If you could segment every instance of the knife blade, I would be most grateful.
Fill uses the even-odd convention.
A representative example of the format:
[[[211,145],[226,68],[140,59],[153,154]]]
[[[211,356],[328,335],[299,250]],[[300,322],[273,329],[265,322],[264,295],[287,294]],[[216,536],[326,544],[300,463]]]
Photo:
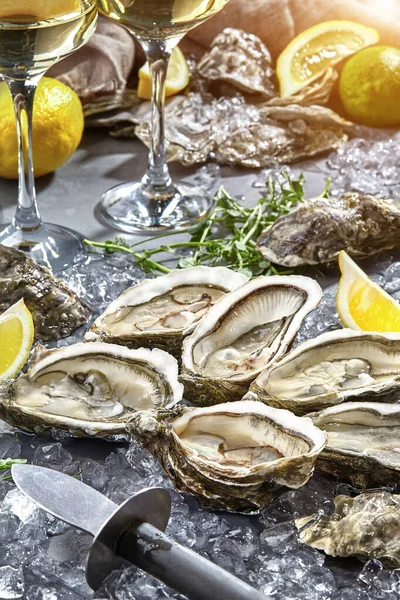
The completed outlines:
[[[89,555],[86,573],[87,580],[92,589],[97,589],[103,580],[110,572],[124,564],[132,563],[193,600],[266,600],[266,596],[202,556],[179,544],[163,532],[168,524],[171,506],[170,494],[164,488],[148,488],[134,495],[121,505],[117,505],[102,494],[77,479],[58,471],[34,465],[17,464],[12,466],[12,476],[18,488],[49,513],[93,535],[94,541]]]

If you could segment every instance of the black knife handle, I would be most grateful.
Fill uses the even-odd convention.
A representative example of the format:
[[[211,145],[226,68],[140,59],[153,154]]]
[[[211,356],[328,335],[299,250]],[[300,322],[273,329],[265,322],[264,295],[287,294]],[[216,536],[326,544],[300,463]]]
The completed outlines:
[[[149,523],[140,523],[127,530],[120,536],[117,551],[120,556],[149,573],[177,591],[185,595],[191,600],[266,600],[266,596],[249,585],[202,556],[179,544]]]

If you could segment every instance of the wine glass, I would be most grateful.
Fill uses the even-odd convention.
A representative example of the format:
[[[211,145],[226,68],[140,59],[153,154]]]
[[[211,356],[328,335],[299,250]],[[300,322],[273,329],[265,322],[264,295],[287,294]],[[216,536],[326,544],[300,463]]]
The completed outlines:
[[[41,78],[48,68],[58,61],[75,51],[88,41],[95,29],[97,18],[97,7],[96,0],[0,0],[0,75],[7,84],[12,97],[17,122],[19,179],[18,186],[18,203],[15,216],[11,224],[0,230],[0,243],[17,248],[29,254],[39,262],[58,271],[70,262],[82,247],[80,235],[67,228],[51,224],[43,224],[39,212],[36,200],[34,174],[32,155],[32,116],[35,91]]]
[[[137,38],[144,50],[150,67],[152,83],[152,137],[147,170],[141,182],[121,184],[107,191],[103,196],[100,206],[101,215],[110,224],[118,229],[128,232],[142,231],[155,232],[171,229],[181,229],[199,221],[209,213],[212,206],[212,199],[198,187],[181,182],[173,183],[170,176],[165,157],[164,134],[164,117],[165,83],[168,64],[171,53],[186,32],[208,19],[225,6],[228,0],[98,0],[99,9],[101,13],[125,26]]]

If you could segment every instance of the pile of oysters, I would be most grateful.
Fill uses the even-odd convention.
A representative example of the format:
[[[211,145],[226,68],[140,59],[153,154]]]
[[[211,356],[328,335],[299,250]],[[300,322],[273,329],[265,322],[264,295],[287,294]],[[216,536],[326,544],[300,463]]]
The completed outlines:
[[[32,356],[29,370],[0,389],[0,416],[14,424],[36,431],[49,427],[64,428],[76,435],[109,436],[128,432],[156,456],[178,489],[196,495],[206,507],[253,513],[286,488],[299,488],[310,479],[315,464],[321,469],[363,487],[400,482],[400,409],[395,403],[400,382],[400,334],[365,333],[343,329],[323,334],[288,351],[306,315],[318,305],[323,293],[315,280],[297,275],[260,277],[249,282],[246,276],[223,267],[193,267],[146,281],[126,290],[94,322],[83,343],[49,351],[38,345]],[[183,398],[196,406],[187,406]]]

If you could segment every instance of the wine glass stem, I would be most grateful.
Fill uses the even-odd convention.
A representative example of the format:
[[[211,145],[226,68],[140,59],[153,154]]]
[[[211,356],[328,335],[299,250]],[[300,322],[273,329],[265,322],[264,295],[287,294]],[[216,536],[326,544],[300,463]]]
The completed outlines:
[[[13,80],[5,78],[7,84],[12,97],[16,117],[18,144],[18,203],[16,212],[13,223],[15,227],[24,231],[32,231],[38,229],[42,223],[38,209],[36,199],[32,151],[32,125],[34,97],[38,82],[37,78],[33,79]]]
[[[145,51],[150,68],[152,85],[152,125],[151,144],[147,171],[143,179],[143,184],[146,186],[157,187],[166,189],[172,185],[170,174],[166,163],[165,152],[164,125],[165,85],[166,78],[169,60],[171,55],[171,49],[165,41],[153,40],[146,42],[142,41],[142,45]]]

